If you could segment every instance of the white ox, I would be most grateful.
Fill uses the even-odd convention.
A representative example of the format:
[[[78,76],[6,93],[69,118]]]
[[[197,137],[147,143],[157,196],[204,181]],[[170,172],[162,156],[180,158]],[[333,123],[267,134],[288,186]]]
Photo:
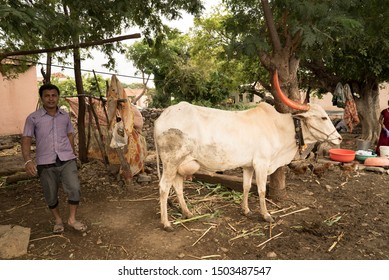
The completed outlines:
[[[297,114],[280,114],[271,106],[265,103],[259,104],[256,108],[243,111],[226,111],[192,105],[185,102],[167,108],[155,122],[154,135],[157,153],[157,163],[159,163],[158,153],[163,165],[163,172],[160,181],[160,200],[161,222],[165,230],[169,231],[173,230],[167,216],[167,200],[171,186],[174,187],[184,217],[192,217],[183,196],[183,182],[185,177],[192,175],[199,170],[211,173],[243,167],[243,196],[242,209],[246,215],[250,213],[248,205],[248,195],[252,181],[252,177],[255,172],[260,204],[260,213],[266,221],[274,221],[267,210],[265,199],[267,175],[271,174],[280,167],[289,164],[293,159],[298,149],[295,138],[295,130],[293,118],[300,118],[305,143],[307,144],[319,141],[326,141],[336,145],[340,144],[342,139],[336,130],[325,111],[318,105],[301,104],[289,99],[282,93],[278,83],[277,71],[274,75],[274,83],[280,98],[287,105],[300,110]]]

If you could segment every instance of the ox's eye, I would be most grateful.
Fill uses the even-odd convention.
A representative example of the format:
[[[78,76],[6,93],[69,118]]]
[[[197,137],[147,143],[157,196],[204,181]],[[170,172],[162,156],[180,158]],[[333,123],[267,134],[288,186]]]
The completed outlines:
[[[325,117],[320,118],[323,120],[327,120],[329,118]]]

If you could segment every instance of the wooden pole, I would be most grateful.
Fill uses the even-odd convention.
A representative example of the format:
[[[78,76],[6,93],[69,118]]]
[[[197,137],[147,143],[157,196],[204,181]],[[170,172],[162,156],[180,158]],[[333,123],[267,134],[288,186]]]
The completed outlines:
[[[69,45],[50,48],[39,49],[33,50],[29,50],[17,51],[5,53],[0,53],[0,60],[1,60],[7,57],[13,56],[24,55],[28,55],[44,53],[54,52],[71,49],[87,48],[88,47],[110,43],[126,40],[131,39],[141,38],[141,37],[140,33],[136,33],[134,34],[126,35],[95,41]]]

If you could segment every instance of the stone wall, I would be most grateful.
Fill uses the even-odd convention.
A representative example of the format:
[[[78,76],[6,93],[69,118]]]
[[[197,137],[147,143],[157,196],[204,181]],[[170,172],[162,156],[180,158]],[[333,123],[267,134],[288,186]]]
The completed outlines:
[[[144,121],[143,131],[142,129],[143,134],[146,138],[147,146],[147,150],[150,151],[154,151],[155,149],[154,141],[153,137],[154,121],[159,117],[163,110],[164,109],[148,108],[144,108],[146,109],[142,109],[141,113],[143,117]]]

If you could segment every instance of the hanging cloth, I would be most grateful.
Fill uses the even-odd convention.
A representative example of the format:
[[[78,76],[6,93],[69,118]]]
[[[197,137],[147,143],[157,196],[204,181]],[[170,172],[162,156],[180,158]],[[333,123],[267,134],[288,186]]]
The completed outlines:
[[[350,100],[354,101],[354,98],[350,87],[347,83],[346,86],[345,84],[343,88],[343,92],[345,99],[346,100]]]
[[[345,103],[346,99],[344,94],[344,90],[342,84],[339,82],[337,85],[333,94],[332,102],[334,106],[336,106],[340,108],[345,108]]]
[[[359,119],[357,110],[356,105],[351,92],[350,86],[347,84],[344,86],[344,90],[343,90],[346,101],[345,102],[344,114],[343,118],[346,125],[348,129],[348,132],[352,133],[353,128],[357,125],[358,125],[360,121]]]

